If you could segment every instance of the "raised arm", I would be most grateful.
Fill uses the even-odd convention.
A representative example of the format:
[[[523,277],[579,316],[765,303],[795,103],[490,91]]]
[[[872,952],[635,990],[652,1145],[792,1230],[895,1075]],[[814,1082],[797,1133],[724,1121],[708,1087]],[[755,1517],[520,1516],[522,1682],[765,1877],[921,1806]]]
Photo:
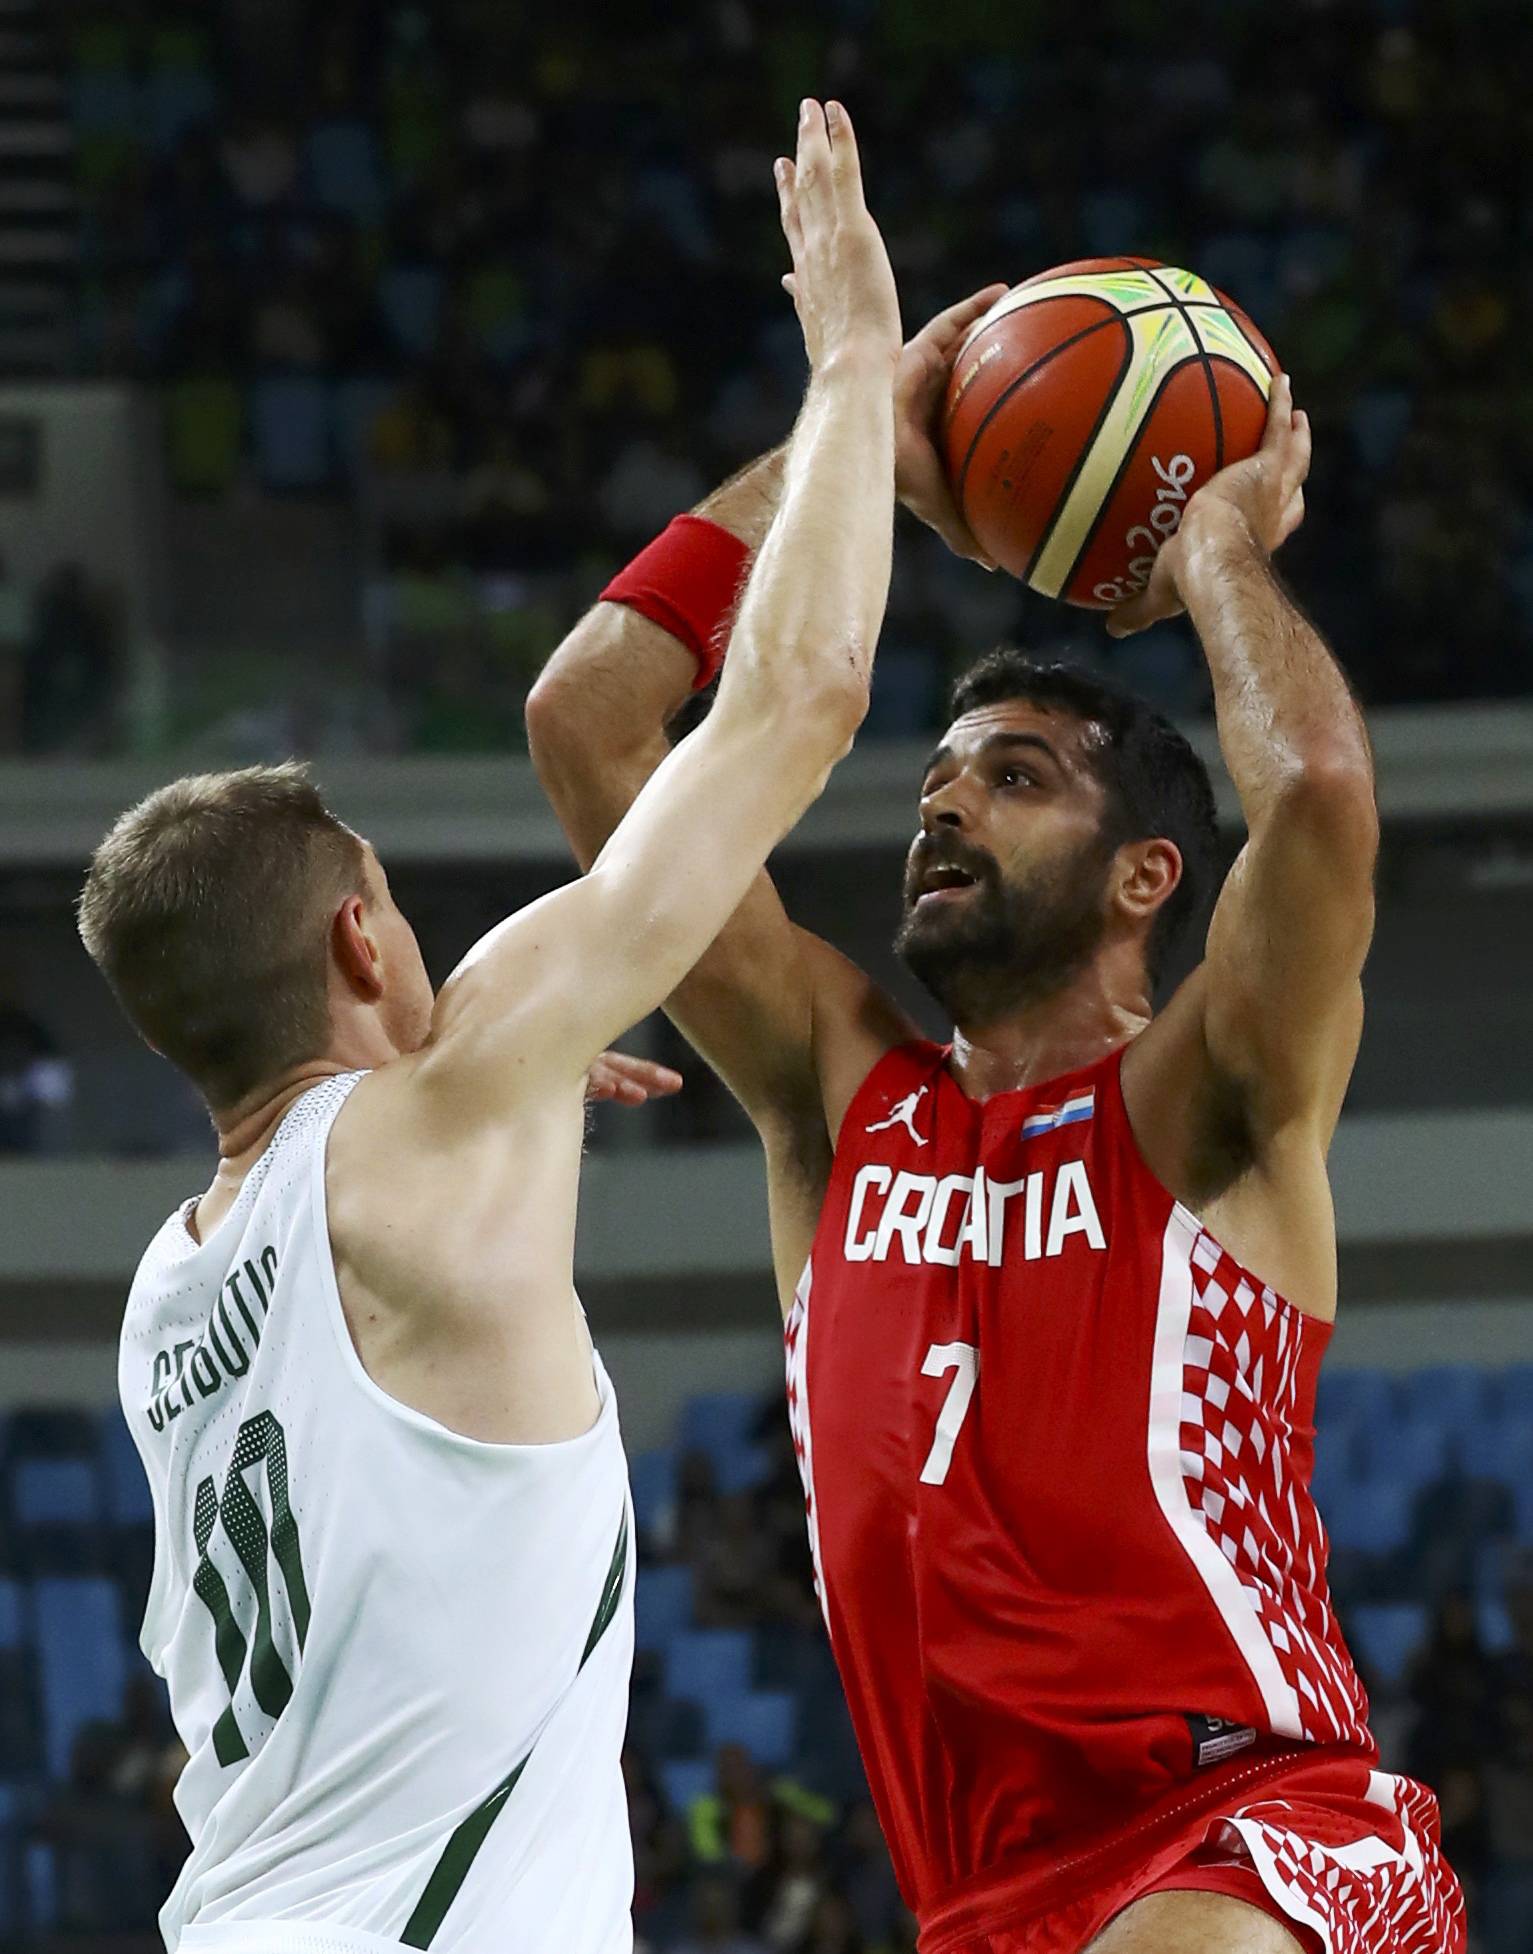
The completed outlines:
[[[743,1103],[767,1138],[785,1140],[801,1158],[838,1123],[839,1110],[879,1050],[911,1029],[873,983],[826,943],[792,924],[764,870],[702,959],[667,1002],[667,1011]],[[625,602],[602,601],[583,617],[553,656],[527,702],[529,745],[541,779],[582,867],[588,867],[670,748],[665,728],[684,707],[699,677],[699,647],[688,648],[668,603],[650,604],[655,618]],[[962,554],[984,560],[956,510],[931,435],[954,353],[971,325],[1005,288],[995,285],[941,312],[903,348],[894,381],[895,485],[901,501]],[[755,553],[770,527],[781,495],[784,449],[756,460],[699,504],[693,513]]]
[[[782,215],[793,255],[812,378],[783,465],[783,490],[741,599],[730,662],[708,723],[659,764],[583,878],[506,921],[472,951],[439,998],[433,1041],[456,1083],[480,1081],[489,1100],[503,1094],[508,1070],[579,1077],[604,1045],[673,990],[745,894],[770,849],[815,796],[860,721],[888,584],[893,492],[892,376],[899,351],[897,300],[883,244],[863,201],[855,142],[845,111],[809,103],[800,119],[797,163],[777,166]]]
[[[1222,472],[1190,501],[1179,535],[1164,549],[1147,592],[1115,613],[1109,628],[1119,635],[1185,607],[1200,637],[1212,676],[1220,745],[1247,821],[1249,836],[1217,902],[1197,983],[1209,1060],[1237,1088],[1258,1158],[1276,1135],[1298,1127],[1328,1145],[1356,1055],[1362,1020],[1361,973],[1372,935],[1378,830],[1370,747],[1361,713],[1326,643],[1289,596],[1272,566],[1271,552],[1300,524],[1310,455],[1308,417],[1294,411],[1288,379],[1275,381],[1266,437],[1259,454]]]

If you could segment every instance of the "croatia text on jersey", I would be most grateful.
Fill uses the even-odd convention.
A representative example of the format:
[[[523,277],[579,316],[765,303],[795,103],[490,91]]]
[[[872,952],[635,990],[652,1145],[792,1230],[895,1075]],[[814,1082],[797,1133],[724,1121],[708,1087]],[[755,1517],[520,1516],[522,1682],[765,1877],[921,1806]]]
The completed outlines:
[[[1008,1181],[992,1179],[981,1166],[972,1174],[929,1175],[872,1163],[859,1167],[851,1189],[843,1246],[847,1262],[902,1260],[909,1264],[956,1266],[963,1260],[999,1267],[1008,1255],[1030,1261],[1058,1256],[1070,1239],[1079,1235],[1096,1252],[1108,1246],[1084,1160],[1076,1159]]]

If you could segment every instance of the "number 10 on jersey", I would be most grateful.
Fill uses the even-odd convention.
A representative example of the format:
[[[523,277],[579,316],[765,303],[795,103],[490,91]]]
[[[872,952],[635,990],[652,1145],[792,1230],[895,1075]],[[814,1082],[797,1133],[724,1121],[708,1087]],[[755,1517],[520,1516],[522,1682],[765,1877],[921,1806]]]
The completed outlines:
[[[930,1345],[922,1365],[923,1375],[939,1377],[952,1370],[955,1374],[938,1416],[932,1445],[920,1475],[921,1483],[939,1485],[945,1482],[950,1468],[955,1443],[969,1409],[978,1378],[979,1356],[977,1345],[960,1341]]]

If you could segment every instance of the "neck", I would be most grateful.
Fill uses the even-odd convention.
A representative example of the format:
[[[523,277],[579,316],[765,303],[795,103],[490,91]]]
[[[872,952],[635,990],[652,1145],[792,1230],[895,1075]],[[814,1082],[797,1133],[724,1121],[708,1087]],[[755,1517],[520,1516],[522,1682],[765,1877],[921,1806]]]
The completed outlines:
[[[262,1086],[234,1106],[213,1113],[218,1139],[221,1177],[231,1171],[241,1172],[266,1148],[286,1112],[301,1095],[324,1080],[356,1068],[331,1059],[315,1059],[294,1068]]]
[[[955,1025],[950,1070],[967,1097],[983,1100],[999,1092],[1023,1088],[1092,1064],[1131,1040],[1149,1023],[1153,1012],[1142,984],[1117,987],[1105,983],[1100,969],[1088,969],[1078,980],[1053,995],[982,1022]]]

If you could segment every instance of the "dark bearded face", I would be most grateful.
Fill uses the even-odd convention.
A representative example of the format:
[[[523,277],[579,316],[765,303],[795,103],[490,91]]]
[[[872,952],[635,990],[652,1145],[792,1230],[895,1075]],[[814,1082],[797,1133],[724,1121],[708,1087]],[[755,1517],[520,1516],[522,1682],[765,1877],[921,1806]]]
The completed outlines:
[[[977,1026],[1061,990],[1094,959],[1109,927],[1109,878],[1115,855],[1105,795],[1092,766],[1094,726],[1020,702],[977,709],[956,721],[928,764],[921,797],[921,829],[906,860],[902,921],[893,947],[912,973],[960,1025]]]
[[[1005,877],[993,855],[957,836],[940,832],[921,836],[907,861],[903,918],[893,946],[905,965],[957,1023],[982,1023],[1060,990],[1091,961],[1107,929],[1106,887],[1113,851],[1094,836],[1061,858],[1035,860]]]

